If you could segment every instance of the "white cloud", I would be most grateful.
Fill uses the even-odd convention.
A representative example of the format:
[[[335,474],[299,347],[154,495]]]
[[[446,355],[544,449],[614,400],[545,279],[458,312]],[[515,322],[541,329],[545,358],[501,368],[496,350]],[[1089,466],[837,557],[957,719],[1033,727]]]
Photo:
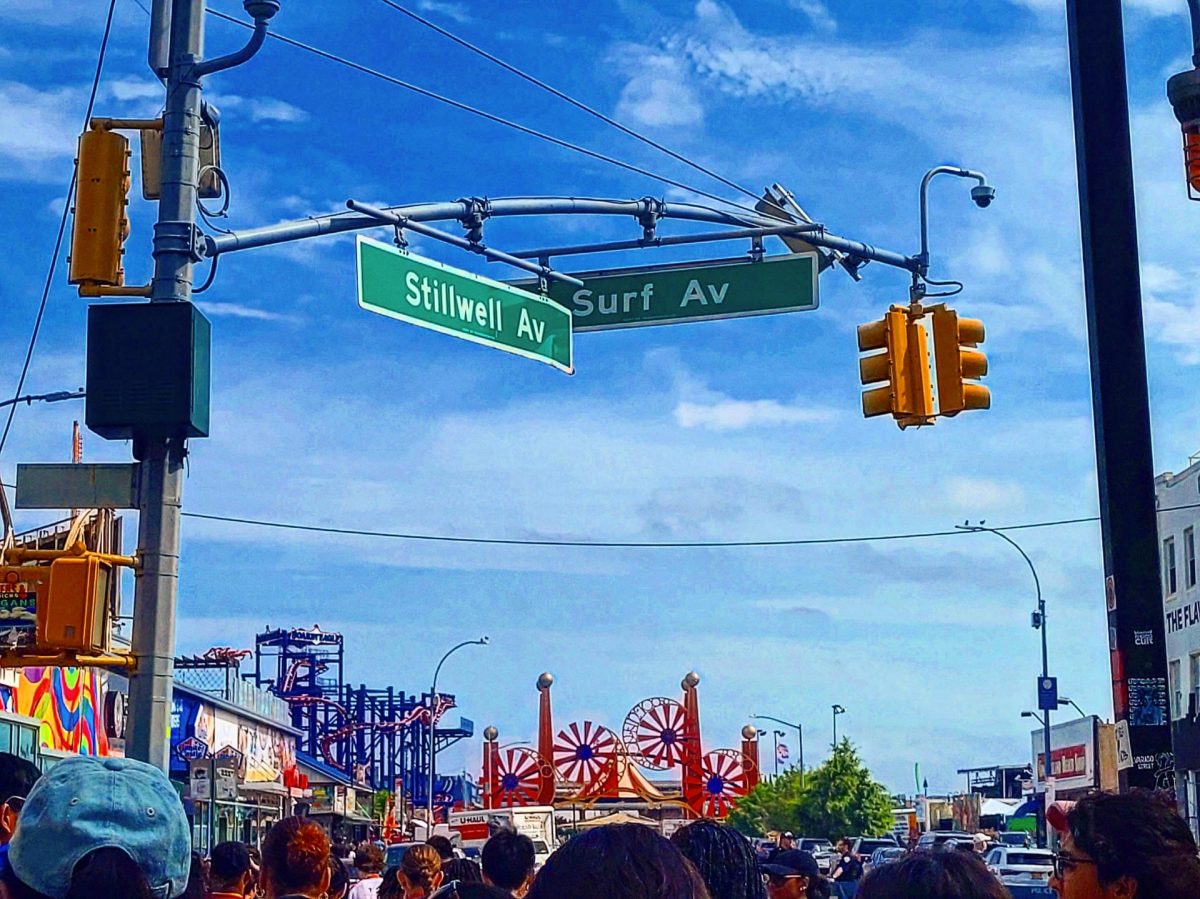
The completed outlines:
[[[125,101],[149,99],[162,100],[164,96],[164,88],[162,84],[156,81],[137,79],[120,79],[106,82],[105,87],[112,97],[119,101]]]
[[[443,15],[460,23],[468,23],[473,20],[465,4],[453,2],[442,2],[442,0],[419,0],[417,8],[422,11]]]
[[[216,317],[227,317],[262,321],[285,322],[292,322],[296,321],[294,316],[268,311],[238,303],[214,301],[196,301],[195,305],[206,314]]]
[[[296,123],[304,121],[308,118],[308,112],[294,105],[274,98],[246,97],[235,95],[218,95],[213,104],[223,111],[227,109],[234,110],[244,110],[252,122],[259,123],[263,122]]]
[[[18,163],[19,172],[7,171],[6,177],[21,174],[31,177],[39,177],[46,173],[45,163],[74,157],[83,110],[83,96],[73,88],[39,90],[19,82],[0,82],[0,155]]]
[[[704,110],[695,92],[686,79],[679,77],[678,63],[669,56],[657,55],[640,60],[638,71],[626,84],[617,103],[615,115],[618,120],[651,127],[689,127],[703,122]],[[615,54],[619,56],[631,51],[626,46]]]
[[[819,423],[829,422],[837,416],[832,410],[781,403],[775,400],[761,400],[745,401],[726,399],[708,404],[681,402],[675,407],[675,419],[680,426],[686,428],[702,428],[710,430],[742,430],[750,427]]]
[[[822,0],[790,0],[789,5],[806,15],[817,30],[826,33],[833,33],[837,27],[837,23],[828,8]]]
[[[947,498],[952,506],[964,512],[987,515],[1021,508],[1024,503],[1024,492],[1021,486],[1015,482],[971,477],[951,477],[946,484],[945,490]]]
[[[1142,266],[1143,306],[1147,331],[1151,339],[1175,349],[1178,362],[1187,365],[1200,365],[1200,293],[1195,284],[1200,272],[1192,271],[1186,274],[1162,264],[1148,263]]]

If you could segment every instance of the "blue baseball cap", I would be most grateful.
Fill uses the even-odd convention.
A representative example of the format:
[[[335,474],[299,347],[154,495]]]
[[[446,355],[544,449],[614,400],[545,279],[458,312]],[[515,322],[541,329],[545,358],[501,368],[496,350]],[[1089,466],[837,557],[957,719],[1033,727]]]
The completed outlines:
[[[191,857],[189,826],[181,801],[167,777],[158,768],[132,759],[77,756],[62,760],[44,774],[31,790],[21,810],[16,831],[9,845],[9,862],[15,875],[27,886],[54,899],[63,899],[70,889],[73,871],[82,858],[94,850],[111,847],[127,853],[144,873],[154,895],[160,899],[180,896],[188,885]]]

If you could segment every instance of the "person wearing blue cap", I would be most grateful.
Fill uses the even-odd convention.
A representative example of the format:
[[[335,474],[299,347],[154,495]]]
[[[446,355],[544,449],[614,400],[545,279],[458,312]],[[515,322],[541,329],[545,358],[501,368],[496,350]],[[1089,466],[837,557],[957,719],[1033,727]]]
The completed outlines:
[[[13,840],[0,850],[0,899],[175,899],[187,888],[191,858],[189,827],[180,799],[164,773],[153,766],[129,759],[78,756],[60,761],[37,781],[25,801]]]

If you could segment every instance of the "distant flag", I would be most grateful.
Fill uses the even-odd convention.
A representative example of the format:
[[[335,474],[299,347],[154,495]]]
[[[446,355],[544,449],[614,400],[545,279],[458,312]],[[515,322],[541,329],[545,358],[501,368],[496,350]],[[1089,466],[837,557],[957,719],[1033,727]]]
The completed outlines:
[[[786,744],[781,743],[777,745],[776,754],[777,760],[781,763],[785,763],[789,760],[790,756],[789,750]]]

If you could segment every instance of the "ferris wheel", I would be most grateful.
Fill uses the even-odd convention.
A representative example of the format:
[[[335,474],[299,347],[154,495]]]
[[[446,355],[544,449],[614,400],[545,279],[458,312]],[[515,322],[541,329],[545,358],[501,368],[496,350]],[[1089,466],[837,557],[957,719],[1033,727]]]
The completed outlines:
[[[655,770],[667,770],[681,763],[685,757],[685,750],[689,742],[699,738],[689,723],[685,709],[679,702],[665,697],[656,697],[640,701],[626,716],[622,730],[622,735],[631,758],[639,765]]]
[[[747,794],[753,764],[740,752],[729,749],[718,749],[708,753],[700,759],[697,770],[696,785],[685,799],[695,812],[703,817],[724,818],[732,811],[738,800]]]
[[[543,778],[553,778],[554,774],[552,766],[536,752],[525,747],[511,747],[499,751],[493,778],[493,786],[497,806],[505,807],[536,805]]]

